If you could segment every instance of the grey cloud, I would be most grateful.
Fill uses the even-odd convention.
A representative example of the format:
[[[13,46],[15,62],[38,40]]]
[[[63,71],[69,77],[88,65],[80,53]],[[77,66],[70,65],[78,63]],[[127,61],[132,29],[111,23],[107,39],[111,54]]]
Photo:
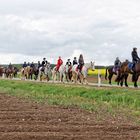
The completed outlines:
[[[134,17],[139,17],[136,11],[132,10],[137,7],[136,0],[132,1],[128,0],[124,0],[123,2],[120,0],[114,4],[111,0],[103,0],[101,2],[94,0],[74,0],[70,1],[60,0],[58,4],[58,0],[33,0],[29,1],[25,0],[15,0],[11,1],[7,0],[1,3],[0,13],[1,11],[0,20],[0,52],[4,54],[8,53],[21,55],[31,57],[41,57],[43,56],[50,57],[55,60],[60,54],[65,60],[69,57],[73,57],[75,49],[84,54],[86,61],[90,61],[90,60],[95,58],[96,64],[105,64],[103,65],[113,64],[113,60],[118,56],[123,60],[127,58],[131,60],[131,51],[134,46],[140,48],[139,33],[138,29],[140,22],[139,18],[137,18],[137,21],[134,21]],[[131,10],[129,11],[131,3],[133,5]],[[127,7],[124,8],[125,3],[127,3]],[[130,14],[130,17],[126,16]],[[125,9],[127,12],[126,14]]]

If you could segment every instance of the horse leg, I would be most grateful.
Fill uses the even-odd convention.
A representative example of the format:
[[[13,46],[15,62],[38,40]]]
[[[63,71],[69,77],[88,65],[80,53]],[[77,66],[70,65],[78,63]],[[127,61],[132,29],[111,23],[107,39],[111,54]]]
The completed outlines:
[[[113,74],[109,74],[108,78],[109,80],[109,84],[111,85],[112,84],[111,81]]]
[[[138,87],[137,83],[139,75],[135,74],[135,76],[134,87]]]
[[[128,87],[127,81],[128,75],[127,73],[125,76],[125,86]]]
[[[137,85],[137,81],[134,82],[134,87],[139,87]]]

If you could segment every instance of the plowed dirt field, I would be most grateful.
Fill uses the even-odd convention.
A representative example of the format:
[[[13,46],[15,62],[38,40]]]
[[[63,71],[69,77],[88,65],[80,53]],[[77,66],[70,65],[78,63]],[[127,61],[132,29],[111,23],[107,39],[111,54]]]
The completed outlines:
[[[0,92],[0,140],[137,140],[140,136],[140,126],[136,125],[132,122],[120,116],[120,117],[113,118],[111,117],[107,119],[106,117],[101,119],[98,118],[96,113],[86,111],[79,109],[75,107],[71,107],[51,106],[46,104],[42,104],[34,103],[30,101],[23,99],[6,95]]]

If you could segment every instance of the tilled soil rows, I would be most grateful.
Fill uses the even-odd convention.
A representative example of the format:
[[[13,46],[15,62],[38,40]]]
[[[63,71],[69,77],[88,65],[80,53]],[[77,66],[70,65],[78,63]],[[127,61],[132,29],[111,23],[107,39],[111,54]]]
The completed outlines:
[[[51,105],[34,103],[30,101],[23,99],[6,95],[0,92],[0,140],[134,140],[140,138],[140,126],[136,125],[133,123],[122,118],[105,118],[101,120],[97,116],[97,114],[73,107],[49,106]]]

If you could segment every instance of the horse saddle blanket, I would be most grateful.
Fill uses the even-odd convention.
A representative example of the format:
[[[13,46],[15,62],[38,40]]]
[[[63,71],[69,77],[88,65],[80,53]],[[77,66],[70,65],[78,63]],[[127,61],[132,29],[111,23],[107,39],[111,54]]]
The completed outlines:
[[[128,67],[131,71],[132,69],[134,64],[131,62],[129,64],[128,62]]]
[[[114,66],[113,68],[113,72],[117,73],[116,72],[120,69],[119,68]]]

